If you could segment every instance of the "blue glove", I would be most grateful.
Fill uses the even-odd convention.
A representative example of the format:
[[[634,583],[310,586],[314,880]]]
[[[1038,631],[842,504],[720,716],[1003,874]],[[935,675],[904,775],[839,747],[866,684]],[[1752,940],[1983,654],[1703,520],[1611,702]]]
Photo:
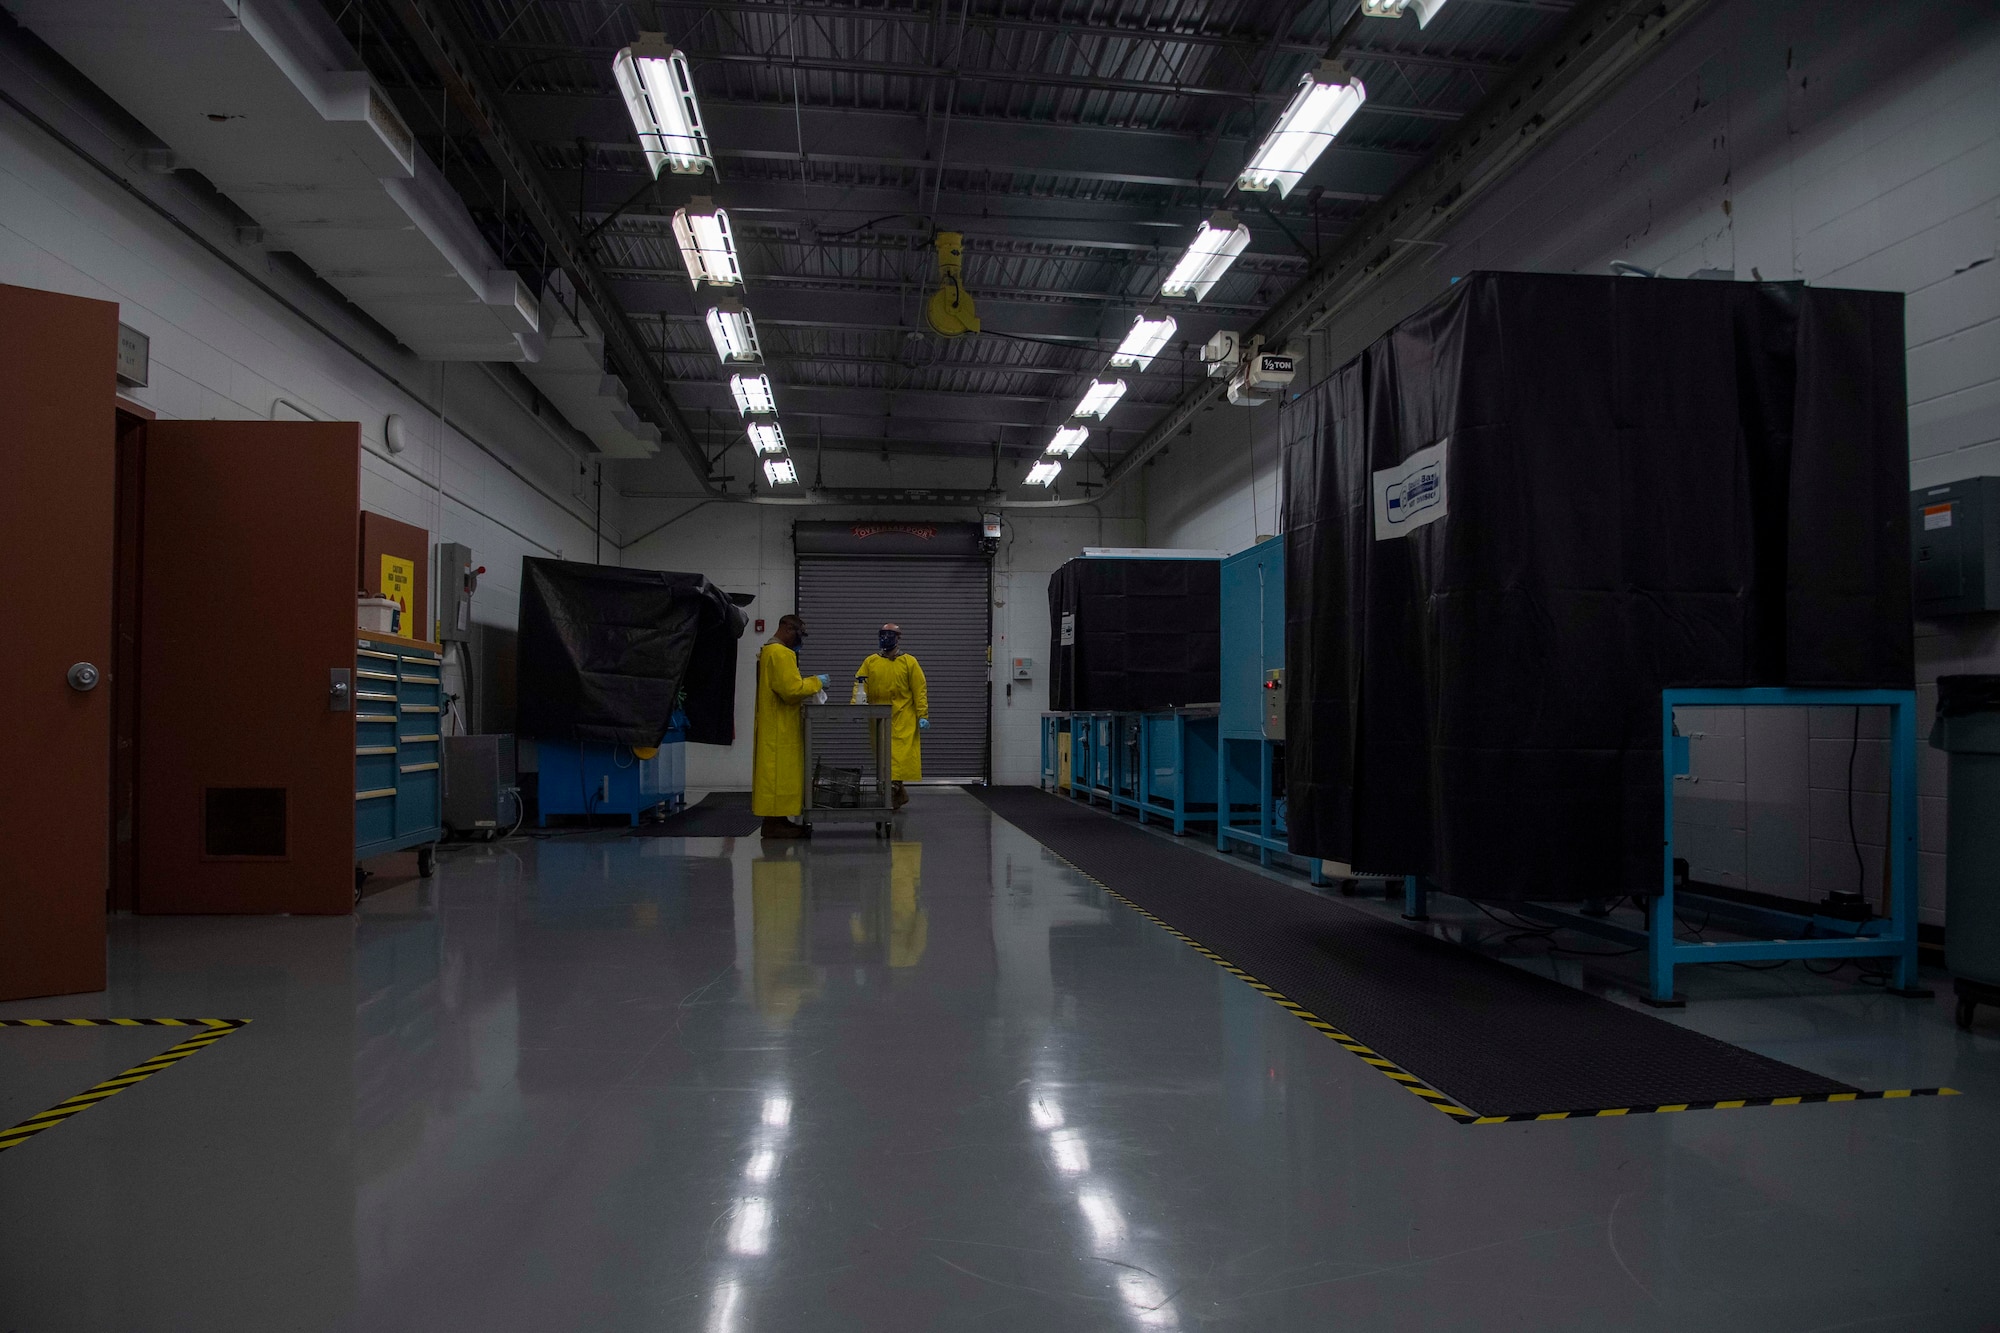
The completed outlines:
[[[929,725],[929,721],[927,717],[918,719],[919,729],[928,729]]]

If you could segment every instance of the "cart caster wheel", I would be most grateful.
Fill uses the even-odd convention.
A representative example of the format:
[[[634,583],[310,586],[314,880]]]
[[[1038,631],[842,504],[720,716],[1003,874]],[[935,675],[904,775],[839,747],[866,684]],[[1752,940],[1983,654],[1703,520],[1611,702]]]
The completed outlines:
[[[1956,1026],[1963,1030],[1970,1030],[1975,1017],[1977,1002],[1969,997],[1962,997],[1957,1000],[1955,1008],[1955,1020]]]
[[[428,878],[433,875],[435,867],[435,845],[424,845],[417,850],[417,864],[418,872],[421,877]]]
[[[358,906],[362,898],[365,883],[369,872],[357,865],[354,874],[354,904]]]

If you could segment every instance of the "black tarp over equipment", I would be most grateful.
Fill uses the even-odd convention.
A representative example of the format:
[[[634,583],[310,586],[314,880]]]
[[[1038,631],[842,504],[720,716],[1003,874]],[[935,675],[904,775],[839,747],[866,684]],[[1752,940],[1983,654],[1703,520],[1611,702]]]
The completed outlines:
[[[1056,570],[1049,581],[1050,638],[1050,708],[1064,712],[1108,711],[1141,712],[1220,701],[1220,561],[1214,558],[1085,556],[1072,559]]]
[[[1288,408],[1283,429],[1287,571],[1288,794],[1291,849],[1372,872],[1425,874],[1450,893],[1487,900],[1573,900],[1653,891],[1659,883],[1663,811],[1660,698],[1663,687],[1910,687],[1913,679],[1905,369],[1901,295],[1776,284],[1489,273],[1468,276]]]
[[[733,743],[737,647],[747,619],[731,598],[701,575],[529,558],[523,560],[517,670],[517,729],[521,735],[545,740],[618,742],[639,748],[658,744],[678,705],[686,712],[688,740],[722,745]]]

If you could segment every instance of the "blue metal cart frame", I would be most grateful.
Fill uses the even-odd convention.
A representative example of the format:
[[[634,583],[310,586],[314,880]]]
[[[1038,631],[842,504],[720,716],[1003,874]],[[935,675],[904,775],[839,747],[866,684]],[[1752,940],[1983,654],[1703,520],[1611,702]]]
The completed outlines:
[[[1512,906],[1516,913],[1647,950],[1648,1002],[1666,1007],[1682,1004],[1674,989],[1675,968],[1708,963],[1806,959],[1886,958],[1892,962],[1891,991],[1916,997],[1930,994],[1918,981],[1916,702],[1914,690],[1760,688],[1740,689],[1671,689],[1662,692],[1664,823],[1662,884],[1659,894],[1649,901],[1645,930],[1539,904]],[[1683,891],[1707,913],[1773,937],[1710,943],[1675,938],[1674,827],[1675,778],[1690,772],[1690,741],[1675,732],[1675,709],[1681,707],[1872,706],[1890,709],[1890,917],[1858,922],[1807,911],[1788,911]],[[1405,878],[1405,916],[1425,919],[1429,889],[1418,876]]]
[[[1208,755],[1216,746],[1217,708],[1197,707],[1139,716],[1139,790],[1135,809],[1140,824],[1147,823],[1149,815],[1167,820],[1176,836],[1184,835],[1191,820],[1212,817],[1216,803],[1203,778],[1209,770]],[[1171,763],[1163,769],[1157,761],[1156,739],[1167,737]]]

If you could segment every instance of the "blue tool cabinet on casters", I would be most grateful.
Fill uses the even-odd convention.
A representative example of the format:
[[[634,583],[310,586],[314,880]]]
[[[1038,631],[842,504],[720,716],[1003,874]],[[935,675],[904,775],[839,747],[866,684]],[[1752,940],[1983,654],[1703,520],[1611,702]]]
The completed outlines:
[[[1221,698],[1217,744],[1217,848],[1226,852],[1235,844],[1255,849],[1261,864],[1269,866],[1275,854],[1289,854],[1278,770],[1284,736],[1282,695],[1285,650],[1284,539],[1277,536],[1221,561]],[[1326,884],[1323,862],[1311,858],[1308,866],[1312,884]],[[1275,717],[1267,717],[1267,706],[1275,708]]]
[[[1647,901],[1644,930],[1540,904],[1509,904],[1513,912],[1644,949],[1647,957],[1647,1002],[1668,1007],[1684,1003],[1674,990],[1674,969],[1692,964],[1800,959],[1883,959],[1889,963],[1888,989],[1897,994],[1920,997],[1931,994],[1918,981],[1916,703],[1913,690],[1803,689],[1768,687],[1743,689],[1671,689],[1662,692],[1664,819],[1662,883],[1658,894]],[[1689,740],[1676,732],[1676,707],[1873,706],[1890,709],[1890,875],[1888,916],[1859,921],[1816,913],[1807,902],[1794,911],[1737,902],[1675,887],[1674,779],[1690,772]],[[1717,921],[1763,938],[1710,942],[1681,940],[1674,933],[1677,895],[1684,895]],[[1422,920],[1427,914],[1428,887],[1416,876],[1405,879],[1406,916]]]
[[[434,845],[442,835],[440,797],[441,652],[434,644],[368,631],[357,631],[354,701],[355,731],[355,860],[359,861],[391,852],[416,848],[419,874],[428,878],[434,871]],[[355,895],[358,900],[367,873],[356,864]]]

